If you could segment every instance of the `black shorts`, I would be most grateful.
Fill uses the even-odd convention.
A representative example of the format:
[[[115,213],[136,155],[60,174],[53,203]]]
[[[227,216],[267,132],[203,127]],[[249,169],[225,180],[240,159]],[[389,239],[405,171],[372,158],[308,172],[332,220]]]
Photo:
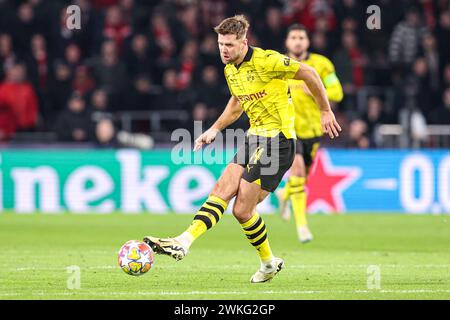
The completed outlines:
[[[239,164],[245,168],[242,178],[250,183],[254,182],[260,184],[261,189],[272,192],[276,189],[286,172],[292,165],[295,154],[295,139],[287,139],[281,132],[278,136],[271,138],[253,135],[249,135],[245,137],[244,144],[240,147],[232,160],[233,163]]]
[[[304,162],[306,166],[311,166],[312,164],[317,151],[320,146],[320,143],[321,137],[317,137],[305,139],[299,138],[297,136],[296,147],[296,154],[299,154],[303,156]]]

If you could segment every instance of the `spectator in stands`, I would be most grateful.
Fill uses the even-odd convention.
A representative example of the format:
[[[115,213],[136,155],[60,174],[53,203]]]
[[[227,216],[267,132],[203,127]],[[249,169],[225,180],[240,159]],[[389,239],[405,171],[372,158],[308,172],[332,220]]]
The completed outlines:
[[[177,72],[173,69],[169,69],[164,73],[163,78],[163,84],[162,91],[158,99],[158,109],[174,109],[179,108],[180,96],[177,86]]]
[[[119,60],[117,47],[114,41],[108,40],[102,43],[101,56],[93,59],[87,62],[87,65],[91,67],[94,78],[97,85],[103,88],[105,88],[112,97],[113,101],[117,102],[116,109],[123,103],[122,99],[123,95],[128,87],[128,77],[125,65]]]
[[[67,26],[67,20],[69,16],[67,12],[67,7],[65,7],[60,10],[59,19],[55,22],[55,26],[51,28],[52,34],[52,39],[51,43],[53,44],[52,55],[58,57],[63,57],[65,49],[70,43],[77,43],[81,42],[82,32],[83,29],[79,30],[75,29],[69,29]]]
[[[111,119],[104,118],[98,121],[95,125],[95,142],[99,148],[113,148],[118,146],[116,135],[116,130],[113,123]]]
[[[202,25],[198,18],[198,8],[194,5],[184,5],[178,12],[178,21],[182,24],[177,29],[179,34],[182,34],[184,42],[189,39],[198,39],[200,36],[202,30],[201,29]]]
[[[126,61],[127,65],[128,73],[130,77],[135,78],[139,74],[145,74],[151,77],[153,67],[153,63],[152,54],[148,38],[143,34],[138,34],[132,37],[131,46],[129,50],[126,55]]]
[[[265,22],[259,33],[259,38],[263,40],[262,46],[266,49],[270,49],[282,52],[284,51],[284,41],[286,30],[282,22],[282,13],[280,9],[275,7],[267,8]]]
[[[147,150],[152,148],[154,144],[154,140],[151,136],[144,134],[139,134],[141,133],[134,134],[124,131],[117,131],[112,120],[108,119],[103,119],[95,124],[94,135],[94,140],[98,148],[110,148],[123,147],[130,148],[147,149]]]
[[[447,39],[450,39],[450,9],[446,8],[448,9],[440,12],[439,23],[437,27],[437,41],[439,44],[441,67],[442,68],[444,64],[450,63],[450,41]]]
[[[46,40],[42,34],[35,34],[31,39],[31,57],[29,67],[29,77],[34,86],[38,91],[41,96],[46,90],[48,82],[49,72],[49,65],[51,57],[48,55]]]
[[[162,110],[189,110],[193,99],[192,91],[186,90],[180,91],[178,87],[178,82],[176,70],[170,69],[164,73],[162,90],[157,100],[157,109]],[[165,129],[169,131],[179,128],[183,126],[183,124],[177,121],[167,121],[162,124]]]
[[[395,65],[403,66],[411,64],[415,59],[419,53],[419,46],[426,29],[422,26],[420,14],[416,7],[411,7],[406,12],[405,19],[398,23],[395,27],[390,39],[389,48],[389,57],[391,62]]]
[[[286,24],[298,23],[304,25],[310,31],[315,31],[316,23],[317,19],[323,18],[327,20],[327,24],[331,30],[336,27],[336,20],[333,8],[329,5],[328,1],[322,0],[292,0],[287,2],[287,6],[285,12],[285,20]]]
[[[204,0],[199,3],[200,7],[201,14],[204,26],[207,29],[212,29],[216,26],[224,19],[226,15],[227,1],[225,0]]]
[[[212,117],[218,116],[218,110],[222,110],[226,104],[229,97],[229,92],[227,88],[225,88],[219,80],[219,74],[217,70],[214,66],[206,66],[203,70],[201,79],[198,84],[196,88],[196,100],[205,104],[210,111]]]
[[[348,135],[348,139],[346,143],[346,148],[352,148],[365,149],[370,146],[370,142],[367,136],[367,125],[362,119],[356,119],[350,122]]]
[[[105,18],[102,35],[106,39],[114,41],[119,53],[122,52],[124,40],[131,35],[132,31],[131,27],[128,22],[123,20],[122,12],[119,6],[110,6],[106,11]]]
[[[414,107],[418,108],[426,115],[429,110],[433,108],[432,102],[434,99],[430,84],[429,67],[425,58],[419,56],[414,62],[412,66],[411,71],[409,75],[404,81],[404,86],[403,88],[405,97],[412,97],[414,100]]]
[[[177,90],[185,90],[191,86],[193,77],[197,67],[198,67],[198,50],[197,45],[195,41],[191,40],[191,41],[186,42],[182,49],[178,63],[178,68],[179,72],[177,76]]]
[[[354,96],[355,96],[357,89],[364,85],[364,68],[367,63],[367,60],[364,53],[358,44],[356,36],[353,32],[347,31],[342,36],[342,48],[338,50],[334,57],[335,64],[337,73],[342,84],[345,98],[342,104],[347,109],[351,110],[355,108]]]
[[[33,7],[29,2],[25,2],[18,6],[17,13],[17,19],[13,29],[13,33],[15,41],[15,45],[21,50],[29,50],[30,48],[31,38],[33,34],[37,32],[40,25],[36,23],[34,11]]]
[[[445,66],[443,70],[442,82],[442,86],[444,89],[450,87],[450,63],[446,65]]]
[[[34,89],[31,83],[26,80],[26,66],[22,63],[17,63],[7,69],[7,73],[5,81],[0,86],[0,140],[8,140],[14,135],[17,130],[26,130],[32,129],[37,125],[38,115],[38,100]]]
[[[218,60],[217,58],[218,52],[217,37],[213,34],[207,34],[201,43],[199,52],[199,56],[200,60],[203,64],[204,65],[214,65],[219,68],[219,67],[223,68],[223,65],[219,58]]]
[[[61,112],[58,118],[54,129],[59,140],[65,142],[85,142],[92,139],[92,124],[90,120],[89,115],[86,109],[86,104],[84,99],[78,94],[74,93],[69,100],[66,109]]]
[[[49,123],[54,123],[55,114],[58,114],[66,105],[70,95],[72,92],[72,85],[73,75],[69,67],[61,61],[57,61],[52,69],[55,71],[51,74],[47,97],[45,106],[42,110],[44,115],[44,122]]]
[[[80,20],[81,25],[79,30],[73,30],[77,33],[76,42],[79,46],[84,56],[89,56],[94,55],[98,48],[95,41],[98,36],[99,30],[98,31],[99,19],[99,15],[95,11],[92,5],[92,0],[75,0],[70,3],[80,7],[81,15],[82,19]],[[49,14],[48,12],[45,16],[46,20]]]
[[[123,21],[130,25],[133,31],[141,32],[144,31],[150,13],[149,2],[151,5],[152,1],[146,1],[124,0],[119,0],[118,3],[123,16]]]
[[[90,115],[90,119],[93,123],[97,123],[104,119],[108,119],[112,120],[114,115],[110,112],[110,108],[108,99],[108,95],[106,91],[100,88],[98,88],[92,92],[90,99],[89,111]]]
[[[312,52],[313,52],[324,55],[325,56],[329,56],[330,54],[329,50],[330,50],[328,41],[325,33],[323,32],[314,32],[312,35],[311,40]]]
[[[2,34],[0,34],[0,81],[4,78],[4,74],[6,70],[18,61],[18,58],[16,54],[13,49],[12,40],[11,35],[6,33]]]
[[[76,68],[73,81],[72,84],[73,91],[78,93],[79,94],[84,97],[86,95],[92,91],[95,87],[95,82],[93,78],[91,76],[89,72],[87,67],[83,65],[81,65]]]
[[[164,109],[165,107],[158,104],[159,94],[161,90],[159,87],[154,85],[149,77],[145,74],[139,74],[135,79],[131,93],[129,96],[129,100],[127,100],[130,110],[139,110],[146,111],[154,109]]]
[[[338,21],[342,21],[347,18],[354,18],[358,21],[364,21],[363,15],[365,10],[365,9],[361,3],[357,0],[339,0],[341,1],[336,1],[334,2],[334,6],[336,17]]]
[[[442,103],[440,107],[435,110],[435,111],[430,118],[430,123],[436,124],[449,125],[450,123],[450,87],[446,88],[448,89],[445,89],[442,95]]]
[[[151,23],[150,29],[152,37],[156,44],[158,51],[157,55],[155,60],[160,64],[167,66],[172,62],[170,61],[174,58],[177,48],[176,43],[169,25],[166,19],[162,13],[157,11],[152,14],[150,21]]]
[[[421,53],[424,58],[426,62],[428,67],[429,83],[429,87],[433,95],[437,95],[439,91],[440,87],[440,58],[436,40],[435,36],[430,32],[426,32],[422,39],[422,48]],[[436,103],[435,99],[432,103]]]
[[[71,70],[73,74],[76,70],[82,63],[82,61],[81,50],[78,44],[74,43],[69,43],[65,49],[64,54],[64,61]]]
[[[190,128],[189,128],[192,135],[193,135],[197,132],[194,131],[194,121],[199,121],[202,123],[202,127],[205,128],[211,127],[209,126],[213,124],[212,118],[210,117],[210,113],[206,104],[201,102],[197,102],[194,106],[193,108],[191,118],[192,116],[192,120],[190,123]]]
[[[376,96],[369,96],[367,103],[367,112],[363,115],[362,120],[366,123],[367,127],[367,135],[372,145],[376,144],[375,143],[375,139],[374,135],[377,126],[381,124],[386,123],[386,116],[384,110],[384,106],[383,102],[380,97]]]

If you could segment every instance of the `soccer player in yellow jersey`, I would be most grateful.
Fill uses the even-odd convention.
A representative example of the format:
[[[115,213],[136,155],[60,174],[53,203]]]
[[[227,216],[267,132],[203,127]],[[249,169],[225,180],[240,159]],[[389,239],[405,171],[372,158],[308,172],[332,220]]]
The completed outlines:
[[[303,244],[314,239],[308,227],[306,216],[306,196],[305,189],[306,179],[318,148],[322,134],[321,115],[320,106],[304,81],[293,79],[288,80],[290,96],[290,103],[294,104],[295,116],[295,129],[297,137],[295,158],[290,172],[290,176],[285,188],[277,190],[276,194],[279,201],[279,205],[281,216],[288,221],[290,214],[289,201],[291,202],[296,224],[299,239]],[[313,67],[319,75],[325,87],[328,100],[339,103],[343,97],[343,90],[339,80],[336,75],[334,66],[331,61],[322,55],[309,52],[309,37],[304,26],[296,24],[288,28],[286,40],[287,55],[292,59]]]
[[[213,141],[219,132],[237,120],[243,112],[247,113],[250,123],[250,128],[245,138],[245,142],[239,149],[234,158],[227,166],[205,202],[196,214],[190,226],[181,234],[174,238],[160,238],[149,236],[143,238],[157,254],[166,254],[177,260],[183,259],[194,240],[218,223],[232,198],[236,197],[232,211],[233,215],[237,219],[250,243],[254,246],[260,259],[260,268],[250,279],[253,284],[271,280],[284,266],[283,260],[274,256],[270,248],[266,226],[262,218],[255,210],[257,204],[276,189],[284,174],[292,164],[295,152],[294,106],[288,104],[287,87],[286,79],[294,78],[304,81],[320,107],[322,115],[322,127],[332,137],[337,136],[340,128],[329,105],[325,89],[316,70],[275,51],[249,47],[246,35],[249,25],[245,17],[241,15],[225,19],[214,29],[218,35],[218,43],[221,59],[225,66],[225,76],[232,96],[223,112],[215,123],[195,140],[194,151]]]

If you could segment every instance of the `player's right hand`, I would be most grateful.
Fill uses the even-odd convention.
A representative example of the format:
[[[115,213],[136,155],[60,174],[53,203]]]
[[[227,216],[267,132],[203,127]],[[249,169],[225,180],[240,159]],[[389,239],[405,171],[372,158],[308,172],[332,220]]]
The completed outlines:
[[[208,144],[214,141],[216,137],[216,136],[219,132],[219,130],[214,128],[210,128],[202,134],[195,140],[195,144],[193,150],[194,151],[196,151],[200,149],[205,143]]]
[[[339,136],[339,132],[342,131],[342,130],[334,115],[334,113],[330,110],[328,111],[321,111],[321,120],[322,128],[323,132],[329,135],[331,139],[332,139]]]

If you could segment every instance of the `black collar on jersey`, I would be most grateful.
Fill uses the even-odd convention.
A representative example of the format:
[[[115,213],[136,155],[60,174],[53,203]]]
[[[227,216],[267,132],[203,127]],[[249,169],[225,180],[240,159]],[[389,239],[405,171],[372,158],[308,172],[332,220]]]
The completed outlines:
[[[311,52],[307,51],[307,54],[305,58],[306,59],[300,60],[300,62],[303,61],[308,60],[310,57],[310,53]],[[288,53],[287,52],[284,54],[288,56]]]
[[[242,64],[243,62],[250,61],[252,57],[254,49],[250,46],[248,46],[248,50],[243,60],[240,64],[235,64],[236,69],[240,69],[239,68]]]

